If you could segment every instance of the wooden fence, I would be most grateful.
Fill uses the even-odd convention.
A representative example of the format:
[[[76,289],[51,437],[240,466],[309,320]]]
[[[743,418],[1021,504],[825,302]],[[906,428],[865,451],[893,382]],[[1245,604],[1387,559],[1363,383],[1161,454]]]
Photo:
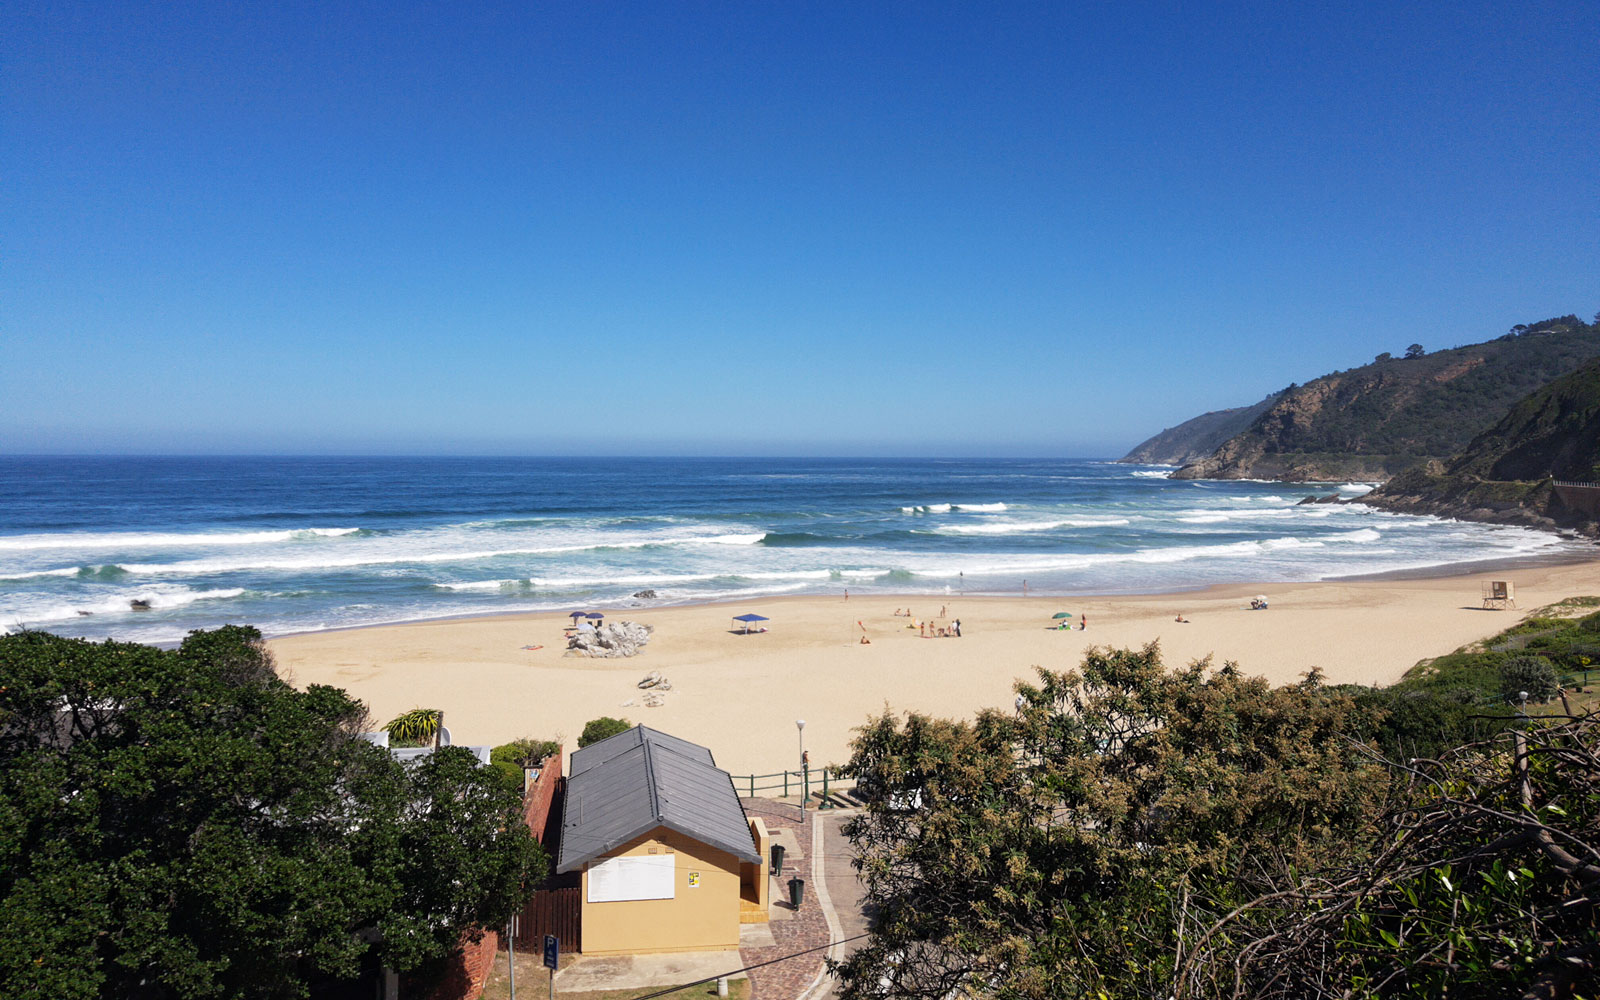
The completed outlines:
[[[542,949],[544,935],[551,934],[558,938],[561,950],[575,952],[580,948],[581,895],[579,885],[571,884],[539,889],[521,913],[515,942],[518,948],[535,952]]]

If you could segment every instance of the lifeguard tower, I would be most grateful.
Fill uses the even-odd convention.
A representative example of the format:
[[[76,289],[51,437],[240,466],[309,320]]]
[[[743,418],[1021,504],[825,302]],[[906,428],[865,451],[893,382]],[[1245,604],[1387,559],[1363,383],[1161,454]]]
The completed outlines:
[[[1484,581],[1482,585],[1482,608],[1487,609],[1499,609],[1516,608],[1514,583],[1507,581]]]

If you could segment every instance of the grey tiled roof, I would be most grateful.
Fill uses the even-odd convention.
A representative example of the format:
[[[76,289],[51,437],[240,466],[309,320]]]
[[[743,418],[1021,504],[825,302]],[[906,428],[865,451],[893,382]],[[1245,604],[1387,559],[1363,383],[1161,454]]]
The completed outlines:
[[[570,758],[570,773],[574,777],[617,756],[640,746],[647,741],[659,746],[671,749],[684,756],[701,761],[708,766],[715,767],[714,760],[710,750],[704,747],[642,725],[637,725],[629,730],[575,751]]]
[[[715,767],[710,750],[640,725],[630,730],[573,753],[567,787],[557,873],[578,870],[586,862],[618,848],[660,825],[732,854],[743,861],[759,863],[748,822],[729,774]]]

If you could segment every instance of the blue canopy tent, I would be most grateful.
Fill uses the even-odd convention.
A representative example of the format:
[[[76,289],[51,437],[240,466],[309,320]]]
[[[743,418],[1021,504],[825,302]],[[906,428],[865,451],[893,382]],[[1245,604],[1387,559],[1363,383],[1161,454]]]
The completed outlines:
[[[744,623],[743,631],[747,634],[750,630],[750,625],[755,622],[762,622],[771,620],[767,617],[751,613],[733,617],[734,622],[740,622]]]

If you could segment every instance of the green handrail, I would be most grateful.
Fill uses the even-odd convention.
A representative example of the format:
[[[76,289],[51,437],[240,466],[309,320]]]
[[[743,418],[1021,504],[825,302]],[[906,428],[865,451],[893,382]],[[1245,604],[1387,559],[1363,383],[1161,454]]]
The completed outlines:
[[[748,792],[748,797],[755,798],[762,792],[781,790],[783,797],[787,798],[795,791],[800,791],[804,797],[810,798],[812,783],[812,775],[808,766],[799,770],[775,772],[769,774],[731,775],[736,787],[741,786]],[[820,772],[822,786],[821,794],[825,803],[832,787],[848,781],[824,767]]]

